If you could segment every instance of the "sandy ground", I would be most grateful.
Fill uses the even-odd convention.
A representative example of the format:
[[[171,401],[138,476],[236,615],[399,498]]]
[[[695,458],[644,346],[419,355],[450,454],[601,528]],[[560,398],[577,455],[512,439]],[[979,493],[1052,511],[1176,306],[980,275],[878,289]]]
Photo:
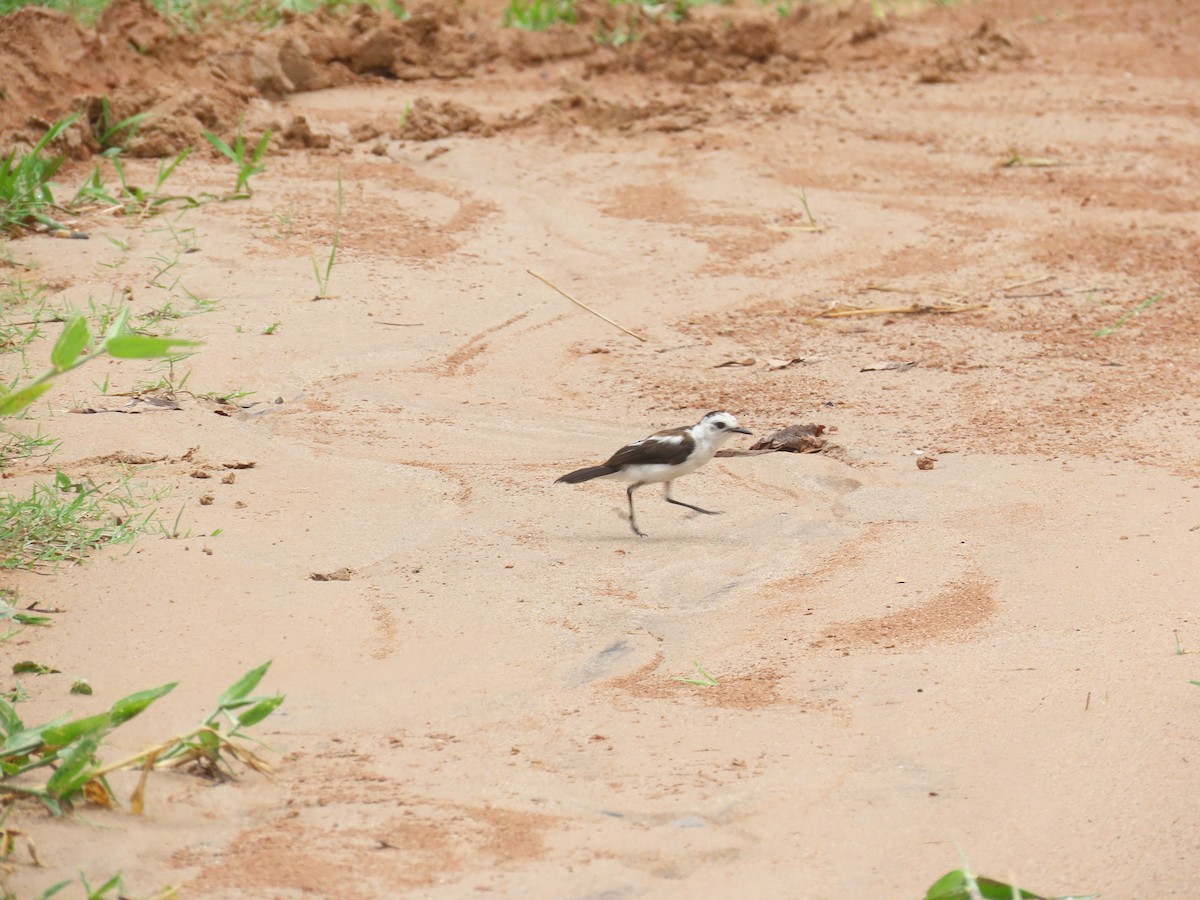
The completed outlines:
[[[1200,412],[1200,247],[1194,207],[1200,183],[1200,17],[1189,2],[1070,0],[1059,4],[979,2],[902,19],[880,36],[859,34],[864,19],[822,21],[824,50],[707,81],[591,56],[499,53],[451,79],[366,77],[333,65],[343,86],[248,101],[252,123],[304,121],[329,147],[276,150],[249,201],[208,205],[177,220],[198,252],[184,254],[162,222],[84,216],[88,242],[33,236],[10,245],[60,304],[81,307],[125,289],[139,312],[172,296],[151,284],[165,254],[183,286],[220,308],[178,321],[179,334],[203,340],[175,411],[65,415],[71,407],[120,408],[94,384],[129,392],[152,377],[148,364],[97,362],[49,395],[37,421],[64,444],[53,460],[12,464],[4,487],[17,493],[56,469],[108,483],[124,474],[168,494],[160,516],[189,534],[99,554],[80,567],[4,576],[25,600],[63,609],[52,630],[31,630],[1,646],[5,658],[38,658],[65,674],[24,679],[26,721],[97,711],[131,691],[178,679],[179,690],[115,734],[108,759],[190,726],[243,670],[273,658],[265,688],[287,692],[283,709],[260,727],[279,774],[216,785],[180,773],[151,780],[146,816],[90,809],[61,822],[21,806],[45,869],[16,854],[8,886],[25,897],[81,870],[94,880],[120,870],[134,896],[171,884],[196,897],[914,898],[965,855],[976,871],[1047,893],[1101,891],[1106,900],[1195,897],[1200,837],[1195,771],[1200,727],[1200,663],[1175,647],[1200,649]],[[830,453],[724,457],[677,484],[676,496],[725,513],[701,517],[641,494],[642,541],[629,532],[620,485],[554,486],[553,479],[658,428],[689,424],[710,408],[728,408],[760,436],[796,422],[827,425]],[[316,301],[310,251],[328,252],[342,174],[346,211],[328,299]],[[228,190],[229,166],[197,155],[173,176],[179,191]],[[566,301],[525,272],[532,269],[647,339],[638,341]],[[825,309],[915,305],[969,310],[812,318]],[[195,395],[252,390],[232,416]],[[456,132],[402,136],[407,117]],[[234,482],[192,476],[237,462]],[[66,694],[77,674],[94,684],[91,699]],[[141,453],[157,462],[122,468],[118,453]],[[75,163],[58,180],[83,179],[95,160]],[[131,161],[131,172],[151,181],[156,163]],[[693,685],[697,663],[719,684]],[[349,580],[312,580],[345,567]]]

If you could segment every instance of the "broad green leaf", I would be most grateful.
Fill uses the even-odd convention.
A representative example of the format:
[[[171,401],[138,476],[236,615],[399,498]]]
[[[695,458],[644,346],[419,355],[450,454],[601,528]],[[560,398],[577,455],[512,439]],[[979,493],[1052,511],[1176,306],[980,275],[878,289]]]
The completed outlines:
[[[6,735],[10,735],[23,730],[23,723],[13,706],[6,701],[0,698],[0,726]]]
[[[1095,900],[1100,894],[1074,895],[1063,896],[1052,898],[1047,898],[1040,894],[1021,889],[1009,884],[984,877],[980,877],[975,880],[983,900],[1014,900],[1019,897],[1023,900]]]
[[[93,695],[93,689],[86,679],[78,678],[73,681],[69,693],[83,695]]]
[[[106,712],[85,717],[61,724],[56,724],[42,728],[42,739],[47,747],[64,747],[86,736],[107,732],[113,725],[110,714]]]
[[[1011,885],[986,878],[981,877],[976,879],[976,884],[979,891],[984,900],[1035,900],[1047,900],[1041,896]]]
[[[20,624],[36,626],[45,626],[49,624],[51,620],[48,616],[31,615],[26,613],[13,613],[11,616],[12,620]]]
[[[973,900],[974,896],[970,887],[970,876],[963,870],[954,870],[941,877],[928,890],[925,900]],[[978,877],[973,880],[978,894],[984,900],[1044,900],[1049,900],[1042,896],[990,878]],[[1089,894],[1053,898],[1053,900],[1094,900],[1099,894]]]
[[[1031,893],[985,878],[973,878],[964,870],[955,870],[940,878],[928,891],[925,900],[973,900],[974,895],[971,889],[972,880],[979,896],[987,900],[1043,900]]]
[[[119,334],[107,340],[103,348],[113,357],[121,359],[143,359],[164,357],[174,355],[182,348],[198,346],[199,342],[179,339],[154,337],[132,334]]]
[[[245,698],[249,693],[255,689],[271,665],[271,660],[249,671],[222,694],[218,699],[218,705],[223,708],[229,708]]]
[[[66,327],[51,351],[51,363],[58,372],[62,372],[72,367],[76,362],[80,355],[90,342],[91,336],[87,321],[83,316],[77,316]]]
[[[965,882],[964,873],[960,870],[954,870],[937,879],[927,891],[924,900],[946,900],[958,896],[958,892],[965,888]]]
[[[30,405],[53,386],[49,381],[39,383],[35,383],[16,391],[0,394],[0,415],[12,415],[21,411]]]
[[[45,746],[44,732],[62,724],[67,717],[63,716],[51,722],[32,728],[28,728],[10,733],[0,748],[0,758],[10,759],[15,757],[24,756]]]
[[[94,766],[93,761],[100,742],[100,736],[90,735],[75,742],[60,754],[61,764],[47,782],[45,788],[47,794],[56,799],[68,799],[80,790],[91,779]]]
[[[139,714],[154,701],[168,693],[176,687],[178,683],[172,682],[156,688],[134,693],[115,702],[110,709],[109,714],[112,719],[113,728],[120,725]]]
[[[237,717],[237,727],[249,727],[263,720],[282,704],[285,695],[279,695],[260,700]]]

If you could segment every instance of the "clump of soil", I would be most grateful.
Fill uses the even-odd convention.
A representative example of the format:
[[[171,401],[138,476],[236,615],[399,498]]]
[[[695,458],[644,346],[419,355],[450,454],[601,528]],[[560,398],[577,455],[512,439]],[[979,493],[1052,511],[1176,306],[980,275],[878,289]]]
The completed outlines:
[[[541,34],[501,28],[497,20],[443,1],[417,6],[405,21],[365,7],[343,16],[331,13],[287,17],[279,27],[265,31],[250,23],[194,32],[159,14],[147,0],[114,0],[91,30],[63,13],[30,6],[0,20],[0,62],[7,74],[7,102],[0,106],[0,136],[17,143],[34,143],[51,123],[72,112],[83,113],[54,149],[79,159],[100,152],[102,98],[108,99],[109,124],[148,112],[138,129],[123,138],[127,156],[166,157],[190,146],[203,146],[202,130],[230,137],[255,97],[276,100],[297,93],[378,78],[405,80],[457,79],[500,67],[517,70],[570,59],[582,80],[630,71],[684,85],[713,85],[723,81],[789,82],[828,64],[830,59],[880,55],[865,50],[891,31],[863,2],[841,10],[803,6],[783,19],[768,9],[703,8],[681,22],[596,0],[579,3],[577,26],[556,26]],[[625,129],[681,130],[701,124],[707,116],[658,102],[632,108],[594,99],[581,91],[542,108],[546,120]],[[534,124],[529,117],[487,123],[479,112],[462,105],[416,101],[397,137],[423,141],[460,133],[488,135],[499,127]],[[305,131],[306,123],[292,123],[277,145],[308,148],[327,146],[329,141]]]
[[[1031,55],[1027,46],[1018,38],[1002,30],[992,20],[985,20],[976,30],[966,35],[953,38],[939,49],[922,69],[919,80],[924,83],[943,83],[959,80],[962,76],[982,69],[993,68],[1005,62],[1020,62]]]

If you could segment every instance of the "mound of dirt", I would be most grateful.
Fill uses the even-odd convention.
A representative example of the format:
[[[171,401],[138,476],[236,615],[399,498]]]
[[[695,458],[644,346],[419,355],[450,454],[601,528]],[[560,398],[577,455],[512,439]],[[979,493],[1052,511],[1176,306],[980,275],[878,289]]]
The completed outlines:
[[[199,142],[201,128],[220,129],[234,122],[256,91],[252,83],[228,76],[221,66],[220,54],[209,54],[206,41],[171,27],[145,0],[114,0],[91,31],[63,12],[27,7],[0,20],[0,62],[6,72],[6,102],[0,105],[0,131],[6,143],[35,142],[50,124],[72,112],[82,113],[79,120],[63,134],[56,149],[75,157],[85,157],[101,150],[98,135],[103,129],[101,97],[110,98],[109,126],[141,111],[152,113],[129,143],[127,153],[136,156],[163,156]],[[225,38],[228,46],[237,38]]]
[[[426,98],[418,98],[412,105],[399,131],[399,138],[422,141],[431,140],[462,132],[487,134],[491,131],[477,111],[463,104],[447,101],[436,104]]]
[[[976,30],[964,36],[955,37],[941,47],[923,67],[920,76],[920,81],[924,83],[945,83],[960,79],[963,75],[983,69],[993,68],[1005,62],[1018,62],[1028,58],[1031,54],[1028,48],[1021,40],[999,28],[994,21],[985,20]]]
[[[801,6],[783,19],[757,8],[702,7],[687,20],[675,22],[647,15],[638,8],[628,9],[601,3],[596,17],[598,33],[639,38],[622,47],[596,53],[588,69],[591,74],[630,70],[686,84],[706,85],[729,80],[751,80],[763,82],[790,82],[836,61],[862,55],[862,46],[889,32],[888,22],[875,16],[867,2],[858,2],[847,8]]]
[[[74,111],[83,114],[54,149],[82,159],[102,150],[98,136],[110,124],[148,112],[137,131],[122,138],[127,156],[160,157],[202,145],[204,129],[229,137],[255,97],[276,100],[297,93],[378,78],[405,80],[457,79],[500,66],[515,71],[556,61],[576,60],[578,76],[584,80],[612,73],[635,73],[686,85],[711,85],[725,81],[789,82],[835,62],[890,55],[878,40],[890,27],[861,2],[840,10],[802,6],[785,18],[759,8],[710,7],[678,23],[635,6],[616,7],[602,0],[583,0],[578,7],[578,24],[536,33],[501,28],[495,19],[440,0],[416,7],[405,21],[364,7],[347,14],[289,15],[279,27],[265,31],[247,24],[193,31],[159,14],[147,0],[114,0],[91,31],[64,13],[29,7],[0,20],[0,62],[8,74],[7,99],[0,107],[0,134],[15,144],[36,142],[49,124]],[[660,120],[652,128],[672,130],[697,124],[693,110],[680,117],[669,108],[619,109],[578,96],[543,110],[548,119],[581,119],[596,127],[630,128],[633,121]],[[397,137],[424,141],[454,133],[490,134],[499,123],[488,124],[473,110],[417,104]],[[298,131],[276,139],[278,147],[314,145]],[[899,47],[890,58],[905,58]]]

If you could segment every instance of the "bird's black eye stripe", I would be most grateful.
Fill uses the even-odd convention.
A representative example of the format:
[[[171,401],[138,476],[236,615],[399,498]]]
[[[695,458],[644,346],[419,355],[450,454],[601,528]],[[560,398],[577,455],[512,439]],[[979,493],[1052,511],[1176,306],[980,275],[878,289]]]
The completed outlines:
[[[727,425],[723,422],[716,422],[715,424],[718,429],[725,429]]]

